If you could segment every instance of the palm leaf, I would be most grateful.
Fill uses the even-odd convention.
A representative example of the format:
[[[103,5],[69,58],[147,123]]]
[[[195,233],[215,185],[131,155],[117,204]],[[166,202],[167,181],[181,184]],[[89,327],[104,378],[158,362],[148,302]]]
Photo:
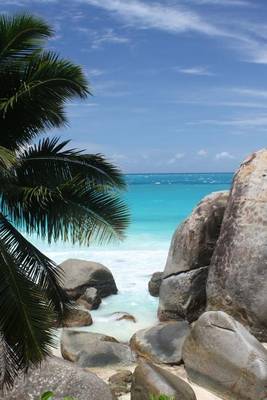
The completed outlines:
[[[16,161],[16,157],[14,153],[8,149],[2,146],[0,146],[0,173],[4,171],[3,170],[6,172],[14,165]]]
[[[0,240],[0,321],[1,341],[0,346],[4,353],[1,358],[4,360],[4,367],[9,364],[9,377],[6,376],[2,382],[12,384],[18,370],[22,370],[26,371],[28,367],[41,361],[45,356],[50,354],[52,345],[54,345],[52,324],[55,318],[53,311],[40,289],[27,278],[14,258],[9,252],[2,240]],[[15,364],[16,368],[12,369]]]
[[[58,138],[45,138],[37,144],[28,148],[21,152],[18,165],[16,169],[16,174],[22,182],[26,176],[28,181],[33,181],[39,185],[51,184],[52,182],[57,185],[68,179],[72,179],[77,176],[88,180],[88,183],[93,182],[94,184],[107,185],[110,190],[111,187],[125,190],[126,186],[124,178],[120,171],[114,165],[110,163],[100,154],[86,154],[76,149],[64,149],[69,143],[69,141],[59,142]]]
[[[101,191],[101,186],[89,186],[85,180],[82,180],[77,177],[62,184],[54,188],[42,187],[34,187],[6,186],[1,201],[2,210],[9,216],[13,223],[19,226],[29,234],[36,234],[43,239],[49,242],[61,240],[84,245],[89,245],[93,241],[97,241],[100,243],[108,242],[113,239],[117,239],[121,240],[124,236],[124,232],[129,223],[129,214],[128,209],[118,194],[113,192]]]
[[[12,256],[17,265],[19,265],[24,274],[33,284],[38,285],[47,298],[51,303],[57,314],[57,321],[63,319],[64,315],[68,310],[69,302],[63,289],[62,288],[62,272],[60,268],[23,237],[0,212],[0,238],[6,249]]]
[[[50,28],[42,19],[24,14],[26,15],[19,15],[12,17],[4,15],[0,15],[0,66],[5,61],[12,59],[14,61],[20,60],[32,54],[42,47],[43,40],[50,37],[52,35],[52,31]]]

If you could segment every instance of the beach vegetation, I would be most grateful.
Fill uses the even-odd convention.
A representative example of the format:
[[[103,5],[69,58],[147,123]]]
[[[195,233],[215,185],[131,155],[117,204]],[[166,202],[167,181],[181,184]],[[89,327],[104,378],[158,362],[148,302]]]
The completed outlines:
[[[52,391],[48,391],[44,393],[43,393],[40,398],[40,400],[53,400],[54,398],[54,393]],[[64,400],[78,400],[74,398],[69,396],[67,396],[62,399]]]
[[[47,40],[54,36],[51,27],[42,19],[29,15],[1,15],[0,20],[0,388],[11,388],[17,375],[40,362],[51,353],[51,348],[54,344],[54,326],[62,320],[70,308],[70,303],[61,287],[62,274],[56,264],[29,241],[29,237],[39,238],[51,244],[60,241],[87,246],[94,241],[102,244],[114,239],[122,239],[129,221],[128,209],[121,197],[121,190],[125,189],[124,179],[120,171],[101,154],[90,154],[71,147],[69,142],[54,137],[44,136],[48,130],[65,126],[68,121],[65,106],[73,99],[83,100],[91,94],[89,83],[81,67],[59,56],[56,52],[46,50]]]

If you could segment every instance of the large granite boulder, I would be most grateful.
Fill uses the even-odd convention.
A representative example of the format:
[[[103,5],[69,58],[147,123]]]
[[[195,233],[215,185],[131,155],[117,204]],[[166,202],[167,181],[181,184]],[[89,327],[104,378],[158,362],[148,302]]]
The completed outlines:
[[[99,296],[103,298],[112,294],[116,294],[118,290],[117,289],[114,279],[110,270],[101,264],[90,261],[81,260],[73,259],[69,259],[60,264],[60,266],[63,272],[63,287],[68,295],[70,297],[76,300],[78,298],[84,294],[87,288],[92,287],[96,288]]]
[[[93,310],[98,309],[102,301],[101,298],[98,293],[97,289],[94,287],[90,287],[86,289],[84,293],[78,300],[82,301],[86,301],[89,305],[90,309]]]
[[[185,321],[172,321],[167,323],[162,323],[154,327],[136,332],[131,339],[130,343],[131,347],[137,354],[157,363],[172,364],[180,364],[182,361],[182,347],[185,339],[189,332],[189,324]]]
[[[68,396],[81,400],[112,400],[112,396],[107,384],[102,381],[95,375],[67,361],[54,357],[48,359],[42,363],[41,367],[29,370],[25,378],[23,377],[17,381],[13,390],[5,394],[4,399],[7,400],[39,400],[42,393],[49,391],[54,393],[53,400],[62,400]]]
[[[132,372],[128,370],[121,370],[116,373],[110,377],[109,376],[109,380],[108,380],[111,391],[115,398],[128,393],[131,391],[132,378],[133,376]]]
[[[159,396],[159,395],[163,394],[167,395],[176,400],[196,400],[196,397],[190,385],[178,377],[150,363],[141,360],[135,371],[133,376],[133,380],[131,392],[131,400],[149,400],[151,395]]]
[[[253,334],[262,341],[267,341],[267,150],[262,150],[249,157],[241,166],[235,176],[227,208],[225,213],[220,236],[213,255],[207,285],[208,310],[223,310],[248,327]]]
[[[259,341],[246,330],[241,324],[225,313],[213,311],[204,313],[194,325],[189,335],[185,341],[183,349],[183,358],[189,378],[194,382],[216,393],[220,397],[227,400],[267,400],[267,351]]]
[[[229,195],[226,191],[224,192],[215,192],[205,197],[193,211],[189,217],[176,231],[173,236],[164,272],[164,278],[172,275],[209,265],[219,235],[222,222]]]
[[[131,351],[130,347],[124,344],[118,343],[114,338],[95,333],[87,332],[80,332],[72,330],[63,330],[61,338],[61,351],[63,358],[76,363],[82,367],[104,367],[112,365],[129,365],[135,361],[135,358]]]
[[[208,274],[208,267],[203,267],[176,275],[169,276],[162,281],[160,292],[160,296],[158,312],[159,321],[178,320],[185,320],[192,322],[198,318],[205,310],[206,306],[206,285]]]
[[[93,321],[91,315],[88,311],[89,310],[74,308],[68,314],[64,321],[63,321],[61,326],[64,327],[68,328],[77,327],[89,326],[93,324]]]
[[[163,274],[163,272],[157,272],[153,274],[148,284],[148,290],[151,296],[156,297],[158,297],[162,280]]]

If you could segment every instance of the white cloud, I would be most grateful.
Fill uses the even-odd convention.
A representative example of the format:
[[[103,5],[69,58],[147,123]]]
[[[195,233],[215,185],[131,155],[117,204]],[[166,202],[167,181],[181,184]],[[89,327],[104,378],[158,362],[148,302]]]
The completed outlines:
[[[179,6],[171,7],[154,2],[149,4],[139,0],[82,0],[86,3],[110,11],[128,23],[139,27],[140,28],[153,28],[175,33],[190,31],[194,31],[209,35],[216,35],[223,34],[212,24],[207,22],[201,16],[185,7]]]
[[[101,76],[105,74],[105,71],[100,69],[91,69],[86,72],[86,73],[90,79],[90,77],[97,77]]]
[[[153,1],[147,2],[140,0],[78,0],[91,5],[104,9],[119,17],[120,21],[128,23],[138,29],[146,29],[151,28],[172,33],[178,33],[191,32],[200,33],[211,36],[224,38],[226,45],[231,48],[240,53],[243,61],[267,64],[267,48],[265,36],[267,35],[266,25],[258,23],[251,24],[249,17],[241,19],[231,18],[226,14],[221,13],[219,19],[206,12],[205,16],[188,6],[189,3],[193,3],[213,5],[236,6],[255,6],[254,3],[244,0],[188,0],[186,5],[181,2],[173,4]]]
[[[193,3],[201,5],[210,5],[229,6],[233,6],[250,7],[254,5],[250,2],[245,0],[191,0]]]
[[[234,88],[233,91],[234,92],[242,95],[254,97],[267,98],[267,90],[246,88]]]
[[[125,160],[127,160],[127,157],[123,154],[117,153],[113,153],[115,154],[112,154],[110,158],[111,158],[112,161],[117,162]]]
[[[195,66],[193,67],[183,68],[177,67],[179,68],[175,68],[178,72],[189,75],[204,76],[213,76],[214,74],[205,66]]]
[[[208,151],[204,149],[200,149],[197,153],[198,156],[202,157],[206,157],[208,155]]]
[[[215,157],[216,160],[229,159],[235,159],[235,157],[230,153],[226,151],[222,151],[222,152],[216,154]]]
[[[103,33],[96,33],[95,31],[94,39],[93,37],[91,48],[96,49],[100,48],[103,44],[107,43],[116,44],[126,44],[130,42],[129,38],[119,35],[112,29],[105,29],[107,30]]]
[[[169,165],[173,164],[182,159],[186,156],[185,155],[184,153],[176,153],[172,158],[167,161],[167,164],[171,164]]]
[[[236,119],[224,120],[205,120],[194,122],[187,123],[190,125],[207,125],[226,126],[239,127],[243,128],[262,127],[267,127],[267,115],[262,115],[264,116],[248,117],[240,118]]]

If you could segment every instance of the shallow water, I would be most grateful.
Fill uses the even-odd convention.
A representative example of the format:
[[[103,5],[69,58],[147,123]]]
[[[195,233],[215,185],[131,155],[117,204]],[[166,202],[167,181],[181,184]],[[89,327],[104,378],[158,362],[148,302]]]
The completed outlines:
[[[157,320],[157,310],[158,300],[148,294],[147,285],[152,273],[163,270],[165,263],[172,235],[178,224],[182,222],[201,199],[210,192],[228,189],[232,180],[232,174],[140,174],[138,175],[127,175],[128,191],[125,196],[131,211],[132,222],[127,234],[127,238],[123,243],[110,245],[104,248],[93,246],[89,248],[81,248],[64,244],[48,245],[35,241],[42,250],[56,262],[61,262],[68,258],[80,258],[100,262],[111,269],[117,284],[119,291],[118,295],[104,299],[100,309],[92,312],[94,324],[90,327],[84,329],[96,332],[103,332],[123,341],[127,341],[135,331],[155,324]],[[113,312],[127,312],[135,316],[137,320],[136,324],[130,321],[116,321]]]

